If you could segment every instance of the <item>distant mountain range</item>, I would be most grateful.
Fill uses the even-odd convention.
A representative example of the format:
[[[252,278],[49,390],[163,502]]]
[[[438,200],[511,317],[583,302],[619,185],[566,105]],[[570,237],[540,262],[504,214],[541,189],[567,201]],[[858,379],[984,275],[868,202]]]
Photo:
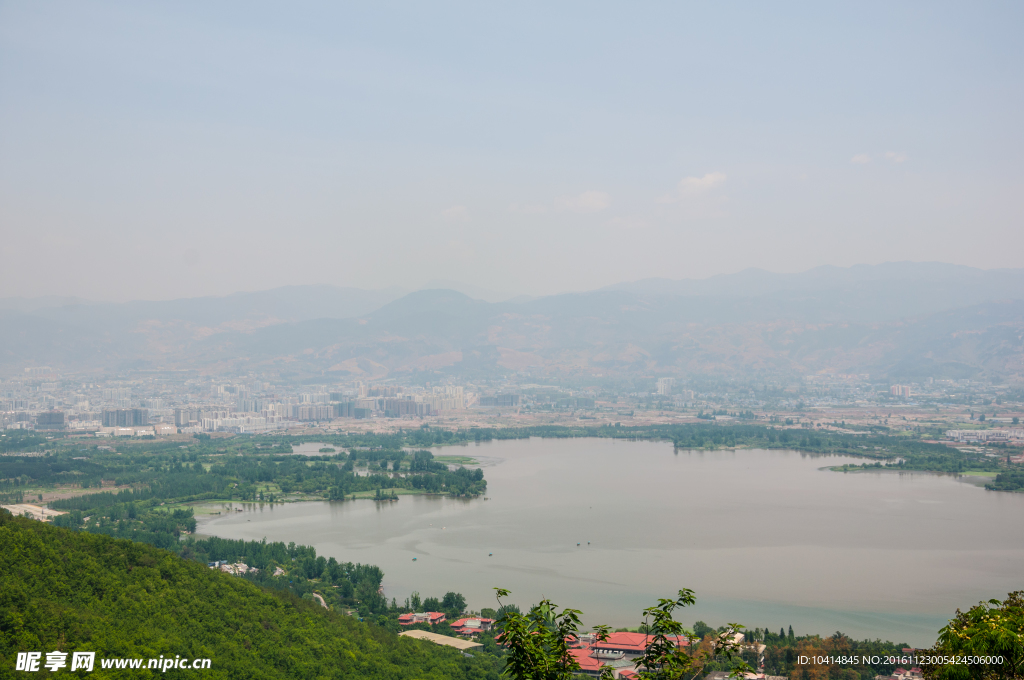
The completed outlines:
[[[809,305],[824,319],[850,321],[873,322],[919,315],[999,300],[1024,299],[1024,269],[984,270],[951,264],[898,262],[878,265],[856,265],[848,268],[824,266],[795,274],[780,274],[758,269],[748,269],[735,274],[715,276],[699,280],[648,279],[611,286],[604,290],[620,290],[645,295],[721,298],[752,298],[764,301],[781,301],[788,306]]]
[[[430,371],[452,372],[470,377],[520,369],[618,374],[748,374],[867,373],[901,379],[987,375],[1009,379],[1024,379],[1024,269],[985,270],[935,263],[890,263],[876,266],[820,267],[798,274],[777,274],[755,269],[701,280],[647,279],[590,292],[486,302],[452,290],[375,291],[327,286],[293,286],[260,292],[158,302],[94,303],[73,299],[0,300],[0,365],[10,371],[31,365],[50,365],[63,370],[116,370],[150,368],[193,368],[205,371],[260,371],[370,378]]]

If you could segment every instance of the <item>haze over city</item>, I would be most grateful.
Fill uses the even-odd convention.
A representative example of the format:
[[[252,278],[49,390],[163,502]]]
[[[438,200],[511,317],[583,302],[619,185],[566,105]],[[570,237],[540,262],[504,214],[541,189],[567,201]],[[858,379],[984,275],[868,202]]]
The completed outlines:
[[[0,2],[0,674],[187,671],[190,677],[365,680],[1024,680],[1024,170],[1024,5],[1018,2],[691,3],[245,2]]]
[[[937,261],[986,268],[1017,267],[1024,240],[1022,166],[1021,5],[988,3],[984,10],[956,3],[631,6],[583,2],[502,7],[465,3],[348,5],[241,3],[150,5],[4,2],[0,4],[0,201],[5,263],[0,279],[4,296],[73,295],[92,300],[170,299],[307,284],[414,290],[438,279],[520,296],[586,290],[646,277],[699,278],[756,267],[776,272],[899,261]]]

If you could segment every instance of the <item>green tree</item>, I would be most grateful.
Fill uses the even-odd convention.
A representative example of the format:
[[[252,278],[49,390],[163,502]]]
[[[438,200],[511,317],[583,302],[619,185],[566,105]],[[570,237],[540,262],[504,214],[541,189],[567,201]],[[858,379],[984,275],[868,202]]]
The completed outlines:
[[[470,659],[454,649],[396,635],[397,625],[372,616],[365,623],[290,592],[264,590],[248,578],[229,575],[148,545],[102,535],[72,531],[34,520],[20,519],[0,509],[0,658],[4,659],[0,677],[13,677],[13,660],[19,651],[97,651],[96,677],[119,676],[99,669],[102,657],[212,657],[214,666],[200,675],[207,680],[250,678],[269,680],[301,678],[389,680],[497,680],[501,662],[495,655],[475,654]],[[152,677],[145,669],[131,677]]]
[[[714,632],[714,629],[702,621],[697,621],[694,625],[693,629],[694,635],[698,638],[702,639],[709,633]]]
[[[570,680],[580,669],[579,663],[570,652],[570,640],[578,635],[581,625],[579,617],[581,611],[567,608],[559,612],[556,604],[544,599],[524,615],[506,609],[498,622],[502,630],[497,640],[509,649],[503,674],[514,680]],[[503,607],[502,598],[511,594],[507,590],[495,588],[500,611]],[[610,671],[602,672],[602,678],[610,678]],[[605,640],[608,634],[606,627],[601,633]]]
[[[938,656],[1002,657],[1002,663],[922,665],[925,676],[931,680],[988,680],[1024,677],[1024,590],[1008,593],[1006,600],[1000,601],[995,599],[980,603],[966,612],[957,611],[955,617],[941,630],[934,648],[922,655],[926,657]]]
[[[466,602],[465,598],[461,593],[449,592],[445,594],[441,604],[441,609],[447,614],[452,617],[458,616],[466,609]]]
[[[696,677],[707,663],[716,657],[725,657],[731,663],[732,675],[753,672],[753,668],[739,658],[740,646],[737,640],[739,632],[743,629],[742,625],[730,623],[722,633],[712,636],[710,648],[694,653],[688,652],[689,641],[681,624],[672,617],[674,609],[694,605],[696,600],[693,590],[681,589],[675,598],[661,598],[656,606],[645,609],[643,627],[650,637],[643,655],[635,661],[635,666],[643,680],[673,680]]]
[[[509,649],[503,676],[515,680],[567,680],[580,671],[580,665],[569,649],[580,631],[580,611],[567,608],[559,612],[557,606],[548,600],[543,600],[524,615],[513,611],[500,600],[510,592],[496,587],[499,610],[503,612],[498,624],[502,631],[497,640]],[[692,654],[688,650],[690,639],[681,624],[671,616],[676,608],[695,604],[694,592],[683,588],[674,599],[659,599],[658,604],[643,611],[644,621],[641,627],[650,636],[644,654],[635,661],[635,668],[644,680],[693,680],[713,658],[726,660],[734,676],[754,670],[738,656],[740,651],[737,635],[743,626],[731,623],[720,633],[710,632],[701,650]],[[609,633],[609,626],[595,626],[598,641],[607,640]],[[612,677],[612,668],[604,666],[600,678],[607,680]]]

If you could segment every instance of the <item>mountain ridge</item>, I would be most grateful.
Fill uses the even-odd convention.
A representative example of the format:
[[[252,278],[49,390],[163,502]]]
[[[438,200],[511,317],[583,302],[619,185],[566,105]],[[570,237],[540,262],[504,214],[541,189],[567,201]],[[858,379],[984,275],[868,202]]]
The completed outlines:
[[[300,306],[288,313],[289,296],[310,296],[310,287],[276,289],[256,298],[243,296],[228,317],[212,313],[226,304],[205,299],[190,311],[187,299],[162,308],[135,304],[120,318],[109,308],[102,314],[27,313],[0,306],[0,317],[13,331],[0,338],[0,366],[51,364],[107,370],[128,367],[233,367],[237,370],[275,369],[288,362],[294,370],[358,374],[370,365],[374,371],[461,370],[477,375],[534,366],[539,370],[740,374],[752,371],[811,373],[819,371],[891,373],[894,367],[957,364],[956,373],[1018,375],[1024,324],[1024,270],[980,270],[954,265],[893,263],[855,268],[826,267],[791,276],[751,269],[702,294],[676,294],[649,283],[548,296],[520,301],[486,302],[449,289],[420,290],[392,299],[363,296],[348,306],[360,313],[339,317],[341,307]],[[337,302],[337,290],[321,286],[322,296]],[[184,308],[176,317],[153,314]],[[282,309],[281,318],[265,314],[268,309]],[[782,283],[754,285],[779,276]]]

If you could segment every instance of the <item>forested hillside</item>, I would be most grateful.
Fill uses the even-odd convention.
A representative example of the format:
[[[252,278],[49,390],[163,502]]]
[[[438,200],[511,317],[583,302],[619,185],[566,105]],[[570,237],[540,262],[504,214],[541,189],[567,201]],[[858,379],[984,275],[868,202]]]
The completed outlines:
[[[498,660],[488,655],[464,656],[456,650],[405,638],[282,592],[262,590],[254,584],[150,546],[106,536],[72,531],[0,512],[0,658],[4,659],[0,677],[10,677],[17,652],[40,651],[94,651],[101,657],[164,657],[211,658],[212,667],[201,674],[207,678],[498,678]],[[98,663],[90,677],[116,677],[116,671],[103,671]],[[133,671],[132,677],[149,677],[154,671]],[[195,672],[169,670],[167,678]],[[51,676],[44,667],[37,675]]]

